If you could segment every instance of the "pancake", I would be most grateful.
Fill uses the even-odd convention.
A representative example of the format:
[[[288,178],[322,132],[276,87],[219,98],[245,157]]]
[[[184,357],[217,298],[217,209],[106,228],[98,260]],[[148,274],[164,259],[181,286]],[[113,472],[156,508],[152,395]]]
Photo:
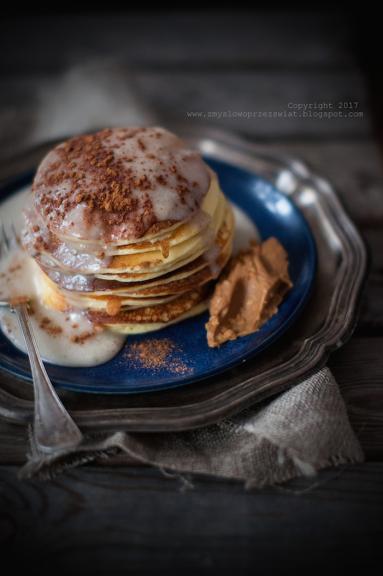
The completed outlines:
[[[204,288],[190,291],[169,302],[160,306],[152,306],[142,307],[139,309],[125,310],[111,316],[106,313],[94,311],[88,312],[89,318],[98,325],[105,325],[117,332],[124,333],[126,329],[130,334],[132,329],[139,334],[139,326],[158,325],[158,324],[165,325],[179,321],[180,318],[189,317],[206,310],[208,304],[209,286]],[[147,331],[145,327],[143,331]]]
[[[202,256],[174,271],[167,273],[148,281],[142,280],[138,280],[134,282],[124,283],[117,280],[100,279],[93,275],[83,275],[51,268],[47,266],[36,256],[36,261],[43,272],[62,289],[79,291],[83,293],[92,292],[99,295],[106,294],[113,292],[122,293],[142,289],[160,284],[165,284],[176,279],[183,279],[208,266],[208,261]]]
[[[44,158],[36,174],[29,203],[25,211],[25,225],[21,241],[38,265],[36,277],[40,297],[45,306],[60,311],[81,310],[96,324],[123,334],[135,334],[159,329],[206,310],[212,285],[230,258],[234,226],[233,213],[219,185],[218,178],[197,153],[186,148],[181,139],[161,128],[116,128],[71,139],[57,146]]]
[[[209,302],[206,300],[195,305],[187,311],[181,314],[174,319],[163,322],[143,322],[145,321],[135,322],[132,321],[128,322],[125,321],[120,323],[106,324],[103,326],[116,333],[128,335],[142,334],[144,333],[156,331],[167,327],[168,326],[182,321],[205,312],[208,308]]]
[[[151,283],[145,282],[128,284],[129,290],[110,287],[110,282],[105,283],[109,288],[103,291],[83,293],[83,291],[69,290],[60,287],[54,282],[41,270],[38,279],[42,300],[50,307],[60,310],[69,309],[73,306],[88,309],[115,309],[118,303],[118,309],[148,305],[156,305],[169,301],[175,296],[205,284],[216,277],[216,271],[222,269],[230,257],[233,228],[233,218],[230,210],[224,225],[217,236],[216,243],[219,250],[216,255],[214,265],[203,257],[195,272],[192,267],[182,274],[175,272],[171,274],[162,282],[158,279]]]

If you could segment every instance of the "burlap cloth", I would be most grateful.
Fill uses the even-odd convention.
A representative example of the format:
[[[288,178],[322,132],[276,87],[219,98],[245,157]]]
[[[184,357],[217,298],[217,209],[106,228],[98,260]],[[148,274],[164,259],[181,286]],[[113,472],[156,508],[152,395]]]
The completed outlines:
[[[48,457],[38,453],[32,443],[28,462],[20,472],[21,477],[50,477],[68,468],[100,458],[109,458],[117,452],[125,453],[131,458],[157,467],[163,471],[174,471],[180,473],[197,473],[242,480],[249,489],[283,482],[294,477],[304,475],[314,475],[319,469],[340,464],[363,461],[363,451],[350,425],[345,406],[336,382],[328,368],[324,369],[274,399],[266,407],[248,409],[244,412],[213,425],[192,431],[172,433],[129,433],[122,431],[99,437],[85,437],[84,443],[74,451],[56,454]]]

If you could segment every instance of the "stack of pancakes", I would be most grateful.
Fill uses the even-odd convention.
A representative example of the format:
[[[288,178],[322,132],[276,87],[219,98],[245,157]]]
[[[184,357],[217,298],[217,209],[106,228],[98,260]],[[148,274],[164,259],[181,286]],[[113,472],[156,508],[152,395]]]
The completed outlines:
[[[104,130],[92,135],[76,137],[56,147],[43,160],[36,174],[28,207],[25,211],[26,226],[23,232],[23,243],[37,264],[37,280],[42,301],[47,307],[62,311],[83,310],[94,323],[121,333],[130,334],[152,331],[200,313],[207,308],[212,285],[231,255],[234,222],[231,209],[221,190],[216,176],[204,163],[197,153],[188,149],[176,136],[161,128],[128,128]]]

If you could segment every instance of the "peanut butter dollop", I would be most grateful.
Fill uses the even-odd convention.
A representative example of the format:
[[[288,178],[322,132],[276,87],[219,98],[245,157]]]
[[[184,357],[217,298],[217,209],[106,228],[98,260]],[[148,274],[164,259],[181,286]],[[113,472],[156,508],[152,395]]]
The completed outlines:
[[[249,250],[241,253],[234,258],[227,273],[217,284],[210,303],[210,319],[206,325],[208,345],[212,347],[216,347],[229,340],[234,340],[240,336],[248,335],[258,330],[269,318],[275,314],[286,293],[292,286],[288,271],[288,256],[283,247],[276,238],[271,238],[260,244],[252,244]]]

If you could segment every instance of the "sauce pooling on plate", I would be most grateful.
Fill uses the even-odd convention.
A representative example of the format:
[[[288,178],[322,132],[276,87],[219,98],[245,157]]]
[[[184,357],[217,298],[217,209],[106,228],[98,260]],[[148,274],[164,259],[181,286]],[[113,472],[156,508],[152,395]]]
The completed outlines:
[[[31,321],[36,340],[43,359],[49,362],[65,366],[93,366],[106,362],[117,354],[125,342],[125,336],[102,330],[98,330],[82,312],[63,312],[46,309],[41,301],[37,279],[38,275],[38,266],[18,245],[14,245],[8,255],[0,260],[0,298],[9,298],[14,299],[28,297],[31,302]],[[0,308],[0,326],[3,332],[16,347],[26,352],[23,336],[19,328],[17,318],[9,309]],[[1,204],[1,212],[2,218],[6,223],[14,222],[16,229],[20,229],[20,218],[21,208],[25,202],[27,191],[22,190]]]

